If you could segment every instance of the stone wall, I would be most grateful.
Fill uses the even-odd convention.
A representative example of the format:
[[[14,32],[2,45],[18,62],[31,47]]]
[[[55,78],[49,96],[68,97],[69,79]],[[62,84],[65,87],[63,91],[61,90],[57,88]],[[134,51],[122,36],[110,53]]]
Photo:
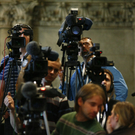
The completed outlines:
[[[52,49],[58,51],[61,59],[62,57],[61,45],[60,48],[57,44],[58,36],[58,30],[60,29],[61,25],[65,18],[69,13],[71,8],[78,8],[78,16],[81,16],[89,18],[93,21],[93,25],[89,31],[84,30],[82,36],[88,36],[92,38],[93,42],[100,43],[100,50],[103,50],[102,56],[106,56],[110,60],[114,61],[115,66],[120,70],[128,86],[129,90],[128,96],[127,100],[128,100],[135,104],[135,97],[130,96],[135,90],[135,70],[134,68],[135,64],[134,60],[135,56],[135,29],[134,31],[135,25],[135,1],[125,0],[73,0],[30,0],[0,0],[0,60],[3,56],[4,45],[5,39],[8,35],[8,31],[11,27],[20,22],[22,23],[29,24],[33,28],[34,34],[34,40],[39,42],[43,46],[51,46]],[[54,85],[58,86],[58,78]],[[79,58],[80,62],[83,59]]]

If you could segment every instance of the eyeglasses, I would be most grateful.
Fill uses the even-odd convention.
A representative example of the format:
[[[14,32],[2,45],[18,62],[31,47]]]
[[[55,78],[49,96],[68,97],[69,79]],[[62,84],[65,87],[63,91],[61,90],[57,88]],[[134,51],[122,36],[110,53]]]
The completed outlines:
[[[85,43],[79,43],[79,47],[82,47],[83,45],[87,46],[91,45],[87,42],[83,42]]]
[[[59,70],[52,67],[48,66],[48,70],[50,71],[54,70],[54,73],[57,73]]]
[[[86,39],[87,41],[87,39],[92,40],[92,39],[88,37],[85,37],[81,39],[78,44],[80,48],[81,47],[84,45],[87,46],[91,45],[90,44],[89,42],[81,42]],[[93,42],[91,40],[91,42],[93,46]]]

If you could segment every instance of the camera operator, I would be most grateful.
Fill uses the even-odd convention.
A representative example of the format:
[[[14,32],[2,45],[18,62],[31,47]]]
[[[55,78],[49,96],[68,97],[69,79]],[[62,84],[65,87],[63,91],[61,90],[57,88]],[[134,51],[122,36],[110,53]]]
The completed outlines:
[[[84,61],[81,64],[81,69],[82,71],[80,71],[78,68],[78,73],[80,78],[84,79],[80,82],[81,84],[81,86],[83,86],[83,82],[84,80],[84,82],[86,85],[89,81],[90,83],[90,78],[87,78],[86,71],[86,66],[87,62],[89,62],[94,56],[94,55],[87,57],[84,56],[90,53],[91,53],[90,49],[93,45],[91,38],[86,37],[82,38],[79,42],[80,54],[83,58]],[[121,73],[117,70],[115,66],[107,66],[102,68],[105,68],[111,71],[114,77],[114,86],[116,98],[116,100],[123,101],[125,101],[127,97],[128,89],[128,88],[124,79]],[[76,81],[76,73],[75,71],[71,78],[70,85],[71,83],[69,94],[69,100],[74,100],[75,98]],[[77,80],[77,92],[80,88],[80,84],[79,86],[79,80]],[[64,85],[64,92],[63,94],[67,93],[66,92],[65,83]],[[60,79],[61,81],[63,76],[61,73],[60,75]],[[59,88],[62,89],[62,85],[61,84]],[[82,78],[81,76],[81,72],[82,72]]]
[[[66,113],[70,112],[70,110],[68,102],[67,97],[65,96],[61,93],[55,89],[53,89],[54,91],[49,90],[55,95],[52,99],[52,97],[47,97],[47,94],[46,97],[47,106],[46,110],[47,114],[47,118],[49,123],[50,132],[52,132],[54,130],[55,126],[56,123],[61,116]],[[48,60],[48,75],[43,78],[41,82],[41,84],[44,86],[48,86],[46,85],[52,86],[52,84],[55,79],[58,75],[61,66],[61,62],[59,58],[55,60],[51,57],[49,57]],[[8,94],[4,100],[5,105],[10,109],[11,123],[11,124],[17,133],[17,127],[20,122],[20,120],[18,116],[16,119],[16,123],[14,123],[15,119],[15,108],[14,101],[10,95],[10,93],[8,93]],[[17,114],[16,115],[17,117]]]
[[[28,54],[26,52],[26,47],[28,43],[32,40],[33,36],[33,32],[32,28],[28,25],[24,24],[19,24],[15,25],[12,29],[13,29],[17,26],[18,26],[22,29],[18,32],[22,33],[18,36],[20,37],[24,37],[25,39],[25,47],[23,47],[19,49],[21,53],[20,54],[20,59],[23,60],[23,57]],[[8,59],[6,66],[5,64],[4,77],[3,79],[3,70],[1,71],[0,76],[0,106],[4,103],[2,103],[4,96],[4,91],[5,93],[4,89],[6,86],[8,82],[7,83],[8,76],[8,72],[10,67],[10,63],[14,60],[16,59],[14,57],[10,57],[8,54],[5,58],[7,61]],[[15,91],[15,86],[17,79],[19,70],[19,66],[17,65],[13,67],[12,70],[11,74],[10,79],[8,90],[7,92],[10,92],[11,96],[14,97],[16,90]],[[7,111],[5,114],[5,124],[4,129],[5,131],[4,135],[11,135],[13,134],[13,130],[10,124],[10,121],[9,114]],[[31,30],[31,33],[26,35],[24,35],[24,31],[26,30]],[[1,62],[1,66],[4,62],[4,57]]]
[[[72,110],[70,110],[67,97],[65,96],[61,93],[57,91],[57,95],[60,95],[53,98],[48,98],[47,96],[47,116],[50,126],[50,127],[51,133],[55,127],[55,125],[60,117],[64,114],[69,112]],[[48,75],[44,78],[43,78],[41,83],[42,83],[43,86],[50,85],[48,86],[52,86],[53,81],[55,80],[58,75],[59,71],[60,71],[61,63],[60,59],[58,58],[56,61],[48,60]]]

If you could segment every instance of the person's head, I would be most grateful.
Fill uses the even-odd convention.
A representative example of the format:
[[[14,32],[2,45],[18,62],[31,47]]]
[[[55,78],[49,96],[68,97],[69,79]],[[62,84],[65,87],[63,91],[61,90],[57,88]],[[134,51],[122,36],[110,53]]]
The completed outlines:
[[[88,37],[83,37],[79,42],[78,46],[79,46],[80,50],[80,54],[83,58],[89,51],[89,54],[90,52],[91,54],[90,49],[93,45],[92,39]]]
[[[109,116],[110,122],[112,129],[116,129],[116,127],[126,127],[124,126],[129,127],[135,122],[135,108],[133,104],[127,101],[125,102],[117,102],[113,107],[111,114],[110,118]]]
[[[48,60],[48,74],[45,78],[45,82],[47,85],[51,85],[52,83],[58,75],[61,65],[61,62],[59,58],[55,61]]]
[[[105,69],[104,68],[104,73],[106,76],[106,80],[105,78],[102,82],[102,84],[104,84],[106,88],[106,92],[109,93],[113,93],[114,95],[114,84],[113,83],[114,79],[113,74],[109,71],[111,70]]]
[[[77,113],[81,113],[83,118],[84,116],[87,119],[94,119],[96,116],[101,106],[105,103],[106,99],[104,91],[101,86],[100,86],[97,84],[90,83],[85,85],[78,91],[78,92],[75,99],[75,110]]]

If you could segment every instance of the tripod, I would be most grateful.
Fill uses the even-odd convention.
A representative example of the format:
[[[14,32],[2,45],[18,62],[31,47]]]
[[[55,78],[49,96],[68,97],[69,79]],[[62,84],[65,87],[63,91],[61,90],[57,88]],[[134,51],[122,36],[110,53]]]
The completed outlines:
[[[25,128],[23,124],[21,125],[20,123],[19,128],[19,130],[18,135],[40,135],[38,134],[42,135],[46,135],[44,134],[50,135],[50,131],[48,122],[46,112],[45,110],[40,114],[40,112],[36,113],[38,112],[33,112],[32,116],[31,114],[29,114],[29,118],[27,114],[26,119],[24,119],[23,123],[25,124]],[[42,115],[43,117],[43,121],[45,126],[44,128],[42,124],[43,124],[40,118],[41,116],[39,115]]]
[[[64,80],[65,76],[66,76],[66,93],[68,100],[69,98],[69,96],[73,94],[71,93],[70,95],[71,79],[72,71],[74,71],[75,69],[76,73],[76,80],[75,93],[76,96],[77,92],[77,79],[79,80],[79,84],[81,88],[81,82],[82,82],[84,86],[84,83],[82,77],[82,73],[80,63],[81,62],[77,61],[78,57],[77,59],[78,51],[79,51],[78,48],[78,44],[74,43],[73,44],[71,43],[70,45],[66,46],[62,45],[63,56],[62,59],[62,66],[64,66],[64,69],[62,83],[62,93],[64,93],[64,86],[65,78]],[[68,56],[68,61],[65,62],[65,51],[67,52]],[[78,71],[78,67],[81,73],[81,77],[80,78]],[[70,70],[70,72],[67,71]],[[72,47],[73,45],[73,49]],[[69,79],[68,77],[69,75]],[[66,72],[66,75],[65,74]],[[72,98],[73,100],[73,97]]]

